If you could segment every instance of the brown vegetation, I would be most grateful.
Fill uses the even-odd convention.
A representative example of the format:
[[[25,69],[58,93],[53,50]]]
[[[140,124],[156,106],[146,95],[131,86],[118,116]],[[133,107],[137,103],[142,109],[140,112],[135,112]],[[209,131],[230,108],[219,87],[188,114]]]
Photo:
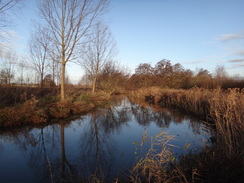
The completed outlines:
[[[55,97],[52,95],[48,95],[48,94],[44,97],[37,97],[33,94],[31,94],[31,98],[26,100],[26,98],[22,104],[21,102],[16,105],[0,109],[0,126],[2,127],[17,126],[25,124],[37,124],[49,122],[52,119],[63,119],[75,115],[83,114],[90,111],[98,106],[106,105],[108,102],[108,97],[104,92],[99,92],[95,94],[87,93],[86,91],[78,90],[72,89],[74,90],[69,91],[70,93],[64,101],[60,101],[60,97]]]
[[[211,73],[207,70],[202,68],[198,69],[194,72],[188,69],[184,69],[182,65],[178,63],[176,64],[171,64],[170,60],[164,59],[156,63],[154,67],[147,63],[143,63],[138,66],[135,71],[135,74],[132,75],[128,81],[127,86],[130,89],[136,89],[155,86],[156,87],[164,88],[183,89],[189,89],[193,87],[199,87],[207,89],[216,89],[219,87],[223,89],[234,88],[244,88],[244,81],[239,77],[229,77],[226,72],[223,66],[217,66],[217,67],[214,73]]]
[[[227,181],[233,180],[234,181],[239,181],[243,180],[244,156],[243,157],[244,141],[244,113],[243,109],[244,103],[244,91],[239,89],[231,89],[224,91],[220,89],[210,90],[198,88],[194,88],[189,90],[181,90],[163,89],[152,87],[153,88],[141,89],[131,92],[130,96],[134,98],[134,100],[145,100],[148,102],[153,103],[172,108],[180,109],[195,114],[204,120],[213,123],[216,130],[216,135],[214,138],[215,144],[214,148],[206,148],[200,155],[191,155],[182,158],[181,162],[184,166],[184,173],[190,175],[194,167],[197,168],[203,178],[206,181],[219,181],[224,179],[219,176],[224,176]]]
[[[145,132],[143,136],[141,145],[143,145],[146,141],[150,142],[151,146],[145,157],[140,159],[136,164],[131,171],[132,176],[131,177],[131,181],[134,182],[165,182],[168,180],[169,176],[167,170],[169,166],[173,161],[174,163],[174,157],[172,153],[171,152],[169,147],[172,146],[169,142],[173,139],[173,136],[168,134],[167,132],[162,132],[158,134],[153,138],[149,137]],[[159,152],[156,151],[156,146],[162,150]]]

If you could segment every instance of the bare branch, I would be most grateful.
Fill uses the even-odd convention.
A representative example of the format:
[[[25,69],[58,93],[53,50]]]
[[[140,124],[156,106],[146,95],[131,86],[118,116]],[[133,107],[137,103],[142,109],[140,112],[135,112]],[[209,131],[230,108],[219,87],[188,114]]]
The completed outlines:
[[[100,22],[95,25],[94,33],[90,35],[87,39],[90,40],[85,44],[83,45],[82,52],[82,59],[84,59],[78,63],[90,74],[90,75],[93,79],[93,88],[92,90],[94,93],[96,85],[96,81],[104,65],[109,62],[112,61],[116,53],[116,45],[108,27],[107,27]]]
[[[45,22],[47,27],[49,27],[48,31],[47,38],[51,43],[51,56],[53,60],[62,64],[61,94],[61,99],[64,100],[64,93],[65,71],[65,66],[67,62],[77,59],[79,55],[77,54],[79,48],[82,43],[82,39],[87,35],[97,19],[104,13],[108,4],[108,0],[46,0],[38,0],[38,5],[42,18]]]

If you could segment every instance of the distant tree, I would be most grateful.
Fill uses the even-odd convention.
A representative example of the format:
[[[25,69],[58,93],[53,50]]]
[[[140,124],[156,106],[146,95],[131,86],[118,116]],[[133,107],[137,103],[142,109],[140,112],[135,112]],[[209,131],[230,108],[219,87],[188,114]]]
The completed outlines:
[[[44,21],[47,28],[43,33],[49,40],[51,45],[50,50],[51,54],[53,60],[61,64],[61,100],[65,100],[65,78],[66,64],[69,62],[78,58],[81,44],[83,39],[94,25],[95,21],[105,12],[108,2],[108,0],[48,0],[38,0],[38,7],[40,11],[40,14]]]
[[[218,65],[215,69],[214,76],[216,87],[222,87],[223,82],[227,79],[228,75],[224,67],[225,66],[220,66]]]
[[[96,87],[97,79],[102,69],[107,63],[112,61],[116,55],[117,51],[116,48],[116,44],[114,40],[108,27],[99,22],[99,23],[95,25],[94,32],[94,33],[89,36],[87,40],[87,43],[83,45],[82,54],[82,61],[79,63],[92,78],[92,91],[94,94]]]
[[[172,68],[174,73],[180,73],[184,72],[184,70],[183,66],[179,63],[178,63],[172,66]]]
[[[149,87],[154,86],[170,88],[178,88],[176,89],[182,88],[187,89],[192,87],[193,85],[193,72],[190,70],[185,70],[181,64],[177,63],[173,65],[171,63],[169,60],[163,59],[156,64],[154,68],[149,64],[147,63],[138,64],[140,65],[135,69],[135,74],[132,75],[129,79],[128,84],[127,82],[127,87],[132,89],[137,88]]]
[[[138,88],[144,87],[148,87],[153,85],[153,80],[154,68],[148,63],[141,63],[143,64],[139,64],[139,65],[135,70],[135,75],[132,76],[130,80],[130,81],[134,80],[133,81],[136,86],[132,86],[135,87],[140,87]]]
[[[92,78],[89,74],[85,73],[81,78],[78,84],[85,87],[85,88],[89,88],[87,87],[92,86]]]
[[[34,67],[34,69],[39,76],[40,81],[39,82],[41,86],[41,90],[43,90],[43,82],[44,76],[48,71],[50,67],[50,63],[48,59],[48,55],[49,41],[46,36],[45,36],[41,33],[44,31],[41,27],[37,27],[34,33],[32,33],[29,42],[29,60],[33,63]]]
[[[1,83],[10,84],[12,80],[13,79],[14,79],[15,72],[15,68],[18,58],[17,54],[13,51],[10,50],[6,52],[1,52],[0,59],[1,63],[0,64],[2,66],[1,73],[0,77]]]
[[[117,90],[122,89],[124,89],[126,85],[129,78],[129,76],[128,69],[126,69],[122,67],[116,62],[111,61],[106,63],[98,77],[98,86],[108,93],[108,95],[110,95]]]
[[[173,73],[171,77],[171,82],[169,83],[169,87],[172,88],[176,88],[178,89],[183,87],[183,85],[184,75],[185,77],[184,72],[185,71],[182,65],[178,63],[173,65],[172,66],[172,73]]]
[[[139,64],[139,65],[135,70],[135,74],[140,75],[152,75],[153,73],[153,66],[152,68],[151,64],[147,63],[141,63],[143,64]]]
[[[16,65],[17,68],[16,69],[17,82],[21,87],[24,84],[28,84],[25,82],[32,82],[30,81],[35,79],[33,78],[35,77],[31,78],[30,77],[32,74],[33,68],[30,62],[27,61],[27,58],[20,58],[17,64]],[[28,78],[29,77],[29,80]]]
[[[192,88],[193,86],[193,81],[192,81],[194,73],[193,75],[193,71],[192,71],[189,69],[188,69],[184,71],[182,78],[182,84],[181,88],[186,89]]]
[[[154,79],[156,83],[154,83],[158,86],[163,87],[170,87],[171,83],[171,81],[173,74],[173,70],[170,60],[169,60],[164,59],[160,61],[155,65],[154,70]]]
[[[46,87],[51,87],[55,86],[55,84],[53,80],[52,81],[52,76],[53,75],[49,74],[45,76],[42,82],[44,83],[42,85]]]
[[[173,74],[173,70],[172,66],[170,62],[170,60],[168,60],[164,59],[160,61],[155,65],[154,72],[155,75],[164,76],[171,76]]]
[[[194,85],[198,86],[199,87],[208,88],[212,88],[213,86],[212,80],[212,76],[208,70],[201,68],[199,69],[197,69],[194,79]]]

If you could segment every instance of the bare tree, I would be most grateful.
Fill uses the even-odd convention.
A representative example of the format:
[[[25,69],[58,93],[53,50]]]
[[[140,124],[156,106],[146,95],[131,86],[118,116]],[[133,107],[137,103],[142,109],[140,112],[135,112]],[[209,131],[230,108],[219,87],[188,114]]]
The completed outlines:
[[[223,83],[227,78],[228,76],[224,66],[217,65],[215,69],[214,78],[215,76],[216,83],[216,87],[220,87],[219,86],[221,87]]]
[[[31,67],[29,62],[27,62],[25,58],[22,58],[17,64],[18,70],[18,74],[17,83],[22,87],[25,83],[26,85],[25,81],[27,81],[27,78],[30,73]]]
[[[0,58],[2,67],[0,77],[1,83],[10,84],[13,78],[14,78],[15,70],[15,66],[17,62],[18,58],[16,53],[13,51],[9,50],[9,51],[1,53]]]
[[[98,78],[98,84],[108,95],[109,96],[117,90],[124,89],[129,78],[129,75],[128,68],[121,67],[117,62],[110,61],[108,62],[107,62],[101,71],[101,72]]]
[[[34,65],[34,69],[37,73],[39,76],[40,81],[39,82],[41,86],[41,90],[43,90],[43,83],[44,76],[47,72],[49,68],[50,64],[49,60],[48,59],[48,55],[49,41],[41,32],[46,31],[39,27],[38,27],[34,33],[31,36],[29,43],[29,50],[30,54],[29,59],[33,64]]]
[[[78,84],[78,85],[82,86],[86,88],[89,88],[89,86],[92,86],[92,78],[91,77],[87,72],[86,70],[85,73],[81,78]]]
[[[52,59],[62,64],[61,75],[61,100],[65,100],[65,68],[67,63],[73,60],[76,60],[79,54],[78,53],[79,49],[78,49],[82,42],[82,38],[85,37],[93,26],[94,22],[104,13],[108,4],[108,0],[38,0],[38,6],[42,19],[46,22],[47,31],[43,33],[49,40],[52,45],[50,50],[51,52]]]
[[[108,27],[104,25],[101,22],[95,25],[94,34],[90,35],[86,44],[83,45],[82,56],[82,60],[80,63],[84,68],[88,74],[92,77],[92,91],[94,94],[96,86],[97,80],[97,79],[101,70],[105,64],[112,61],[116,53],[116,45]]]

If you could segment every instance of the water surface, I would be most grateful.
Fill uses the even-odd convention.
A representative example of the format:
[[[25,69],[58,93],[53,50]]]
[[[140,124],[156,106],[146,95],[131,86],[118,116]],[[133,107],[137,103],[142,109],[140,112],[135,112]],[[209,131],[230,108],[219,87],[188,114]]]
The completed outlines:
[[[170,143],[176,146],[172,149],[173,153],[176,158],[191,151],[196,151],[208,141],[210,135],[209,131],[209,127],[188,115],[178,111],[174,111],[163,108],[144,106],[131,102],[125,97],[118,97],[114,101],[112,106],[105,109],[98,109],[73,121],[61,121],[51,125],[40,127],[27,127],[0,132],[0,182],[6,182],[10,183],[19,182],[31,183],[36,182],[57,182],[90,179],[95,175],[107,181],[111,181],[119,175],[123,175],[128,174],[128,170],[135,164],[137,160],[146,153],[150,146],[150,141],[141,146],[142,138],[143,134],[153,137],[160,132],[167,132],[175,137]]]

